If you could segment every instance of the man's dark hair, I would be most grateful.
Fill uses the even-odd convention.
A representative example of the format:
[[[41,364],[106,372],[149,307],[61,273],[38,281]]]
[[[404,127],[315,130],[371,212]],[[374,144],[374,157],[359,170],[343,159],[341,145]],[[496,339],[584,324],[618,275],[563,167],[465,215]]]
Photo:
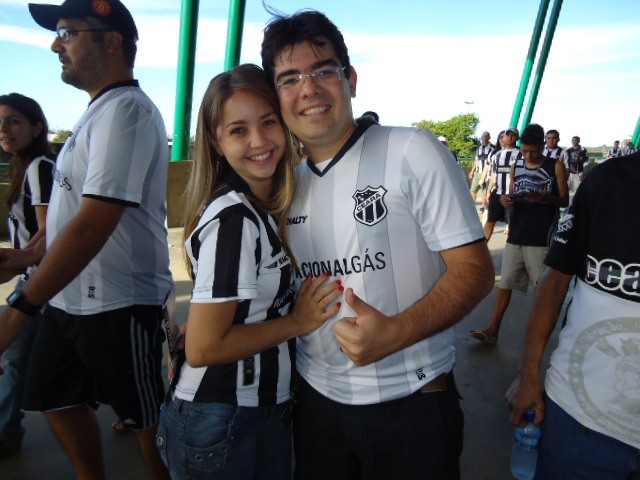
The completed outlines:
[[[125,62],[128,68],[134,68],[135,59],[137,51],[136,39],[133,35],[127,36],[121,33],[122,37],[122,49]],[[89,27],[100,31],[91,32],[93,42],[102,42],[105,36],[108,31],[114,31],[110,25],[93,17],[86,17],[82,19],[89,23]]]
[[[554,134],[558,136],[559,138],[560,136],[560,135],[558,131],[554,129],[550,129],[552,130],[548,130],[546,134],[548,135],[550,134]]]
[[[522,133],[520,140],[522,144],[531,145],[544,145],[545,142],[544,137],[545,137],[544,130],[540,125],[532,123],[526,126]]]
[[[345,67],[344,76],[350,79],[350,62],[347,48],[343,36],[340,31],[323,13],[312,10],[303,10],[289,16],[280,13],[272,12],[274,16],[265,28],[261,51],[262,65],[270,81],[274,81],[275,58],[284,50],[297,44],[308,42],[315,48],[323,47],[328,43],[332,46],[341,65]]]

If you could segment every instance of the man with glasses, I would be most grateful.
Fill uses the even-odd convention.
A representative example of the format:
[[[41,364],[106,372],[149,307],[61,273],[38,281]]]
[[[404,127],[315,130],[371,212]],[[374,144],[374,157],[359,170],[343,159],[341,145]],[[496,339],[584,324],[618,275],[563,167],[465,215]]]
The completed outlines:
[[[47,217],[47,252],[38,270],[23,287],[8,298],[8,307],[0,318],[0,352],[4,351],[22,328],[29,314],[48,303],[33,351],[24,404],[27,410],[43,411],[81,479],[106,479],[98,422],[93,407],[107,402],[135,433],[152,479],[170,478],[155,447],[155,431],[164,389],[161,373],[162,349],[162,301],[171,284],[166,227],[165,188],[168,153],[165,128],[160,113],[132,76],[138,30],[130,13],[119,0],[68,0],[61,5],[29,4],[30,13],[38,25],[58,33],[51,48],[62,64],[61,80],[89,93],[90,103],[58,156],[53,193]]]
[[[347,289],[340,314],[313,333],[298,338],[296,398],[293,424],[297,479],[321,479],[458,478],[463,420],[452,370],[455,361],[452,329],[493,287],[493,269],[480,222],[457,163],[431,132],[423,129],[380,126],[367,121],[354,121],[351,100],[356,94],[357,74],[351,65],[343,36],[334,24],[318,11],[306,11],[290,16],[278,16],[266,26],[262,49],[262,64],[278,94],[284,120],[308,153],[309,159],[297,169],[297,193],[289,218],[289,240],[298,264],[296,280],[325,272],[342,280]],[[402,72],[386,72],[401,83]]]

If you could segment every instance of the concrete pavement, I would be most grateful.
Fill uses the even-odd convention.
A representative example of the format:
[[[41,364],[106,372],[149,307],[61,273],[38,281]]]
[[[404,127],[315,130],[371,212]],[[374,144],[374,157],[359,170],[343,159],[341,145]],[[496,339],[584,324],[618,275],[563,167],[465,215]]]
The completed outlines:
[[[467,335],[468,330],[484,328],[490,319],[494,306],[497,288],[455,328],[455,341],[457,360],[455,372],[465,415],[465,444],[461,462],[463,480],[506,480],[512,478],[509,472],[509,459],[513,430],[508,421],[508,409],[503,395],[513,379],[523,346],[525,322],[532,296],[515,293],[505,317],[499,343],[495,346],[482,345]],[[26,412],[23,424],[26,430],[21,454],[7,458],[0,458],[0,480],[46,479],[51,480],[65,480],[75,478],[73,469],[41,414]],[[115,480],[135,479],[144,480],[148,478],[138,452],[138,446],[133,434],[112,432],[111,423],[117,418],[108,406],[103,406],[98,411],[108,477]],[[181,229],[174,228],[169,231],[171,267],[176,283],[178,319],[182,322],[186,320],[191,284],[183,264],[181,250]],[[489,245],[498,274],[506,236],[503,224],[498,224]],[[13,289],[13,283],[0,285],[0,299],[4,300]],[[557,343],[557,328],[547,351]]]

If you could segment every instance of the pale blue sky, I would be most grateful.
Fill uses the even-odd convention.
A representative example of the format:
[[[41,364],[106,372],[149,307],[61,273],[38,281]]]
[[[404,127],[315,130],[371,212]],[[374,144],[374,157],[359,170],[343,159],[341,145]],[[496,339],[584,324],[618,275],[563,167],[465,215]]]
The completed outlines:
[[[407,125],[424,119],[443,120],[461,112],[474,111],[482,119],[477,131],[489,130],[494,138],[509,123],[538,7],[539,0],[397,0],[393,2],[378,0],[270,0],[269,5],[286,13],[310,7],[326,13],[344,34],[358,78],[358,90],[353,109],[356,116],[367,110],[377,110],[383,124]],[[614,139],[628,138],[633,132],[640,113],[640,0],[565,0],[538,100],[533,121],[561,131],[561,144],[567,145],[571,136],[580,135],[585,145],[611,144]],[[0,93],[16,91],[33,97],[41,103],[53,129],[70,129],[86,107],[88,95],[61,82],[58,58],[49,49],[54,34],[38,27],[29,16],[26,0],[0,0],[0,47],[3,59],[0,80]],[[124,0],[137,22],[140,36],[136,75],[144,89],[162,110],[169,133],[173,131],[180,0]],[[228,0],[201,0],[194,102],[194,118],[207,82],[222,69],[225,47]],[[269,17],[259,0],[247,0],[241,62],[260,63],[259,54],[262,30]]]

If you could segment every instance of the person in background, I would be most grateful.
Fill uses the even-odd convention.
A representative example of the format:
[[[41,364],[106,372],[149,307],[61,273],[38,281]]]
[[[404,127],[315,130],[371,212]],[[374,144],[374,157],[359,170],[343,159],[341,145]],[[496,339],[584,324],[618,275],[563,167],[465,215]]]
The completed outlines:
[[[481,134],[481,143],[477,148],[475,160],[471,170],[469,173],[469,179],[471,179],[470,192],[475,203],[479,191],[485,192],[488,170],[489,159],[495,148],[495,146],[490,143],[490,133],[486,131]],[[481,206],[480,213],[484,213],[484,207]],[[483,194],[483,202],[485,196]]]
[[[297,261],[296,281],[298,285],[310,274],[326,273],[343,281],[346,291],[339,315],[297,341],[295,403],[293,422],[296,479],[325,479],[459,478],[463,418],[452,369],[455,362],[452,329],[492,288],[494,276],[483,232],[463,174],[443,145],[427,129],[383,126],[354,120],[351,98],[355,97],[358,79],[341,32],[324,14],[307,9],[290,16],[276,14],[265,29],[262,47],[262,65],[272,86],[276,88],[283,117],[291,132],[304,143],[310,159],[296,169],[296,195],[287,219],[291,249]]]
[[[506,223],[508,229],[510,207],[503,204],[500,200],[502,196],[509,193],[511,165],[518,159],[522,158],[520,150],[516,147],[516,143],[519,138],[519,131],[514,126],[504,130],[504,135],[501,141],[503,148],[496,152],[491,158],[491,177],[489,187],[488,214],[484,227],[485,236],[487,242],[490,240],[497,222],[502,221]]]
[[[545,146],[542,154],[546,157],[556,159],[561,159],[565,164],[566,158],[565,150],[558,145],[560,140],[560,136],[558,130],[553,129],[546,131],[545,138]]]
[[[550,232],[555,231],[560,208],[568,205],[568,196],[565,167],[561,160],[543,156],[544,138],[544,130],[538,124],[530,124],[523,131],[520,149],[522,156],[511,165],[509,193],[499,199],[506,208],[511,208],[510,227],[503,255],[501,277],[494,313],[489,326],[483,330],[470,330],[469,335],[479,341],[493,345],[497,343],[502,320],[510,302],[512,291],[527,292],[528,288],[534,288],[544,268],[543,260],[548,250]]]
[[[541,441],[535,478],[548,480],[581,479],[600,480],[637,479],[639,475],[640,427],[638,388],[640,384],[640,248],[640,215],[627,213],[637,202],[637,186],[640,182],[640,152],[629,156],[604,162],[592,170],[581,184],[565,217],[561,220],[545,262],[547,269],[537,286],[528,320],[525,345],[516,378],[506,394],[511,410],[510,422],[523,427],[523,414],[530,409],[535,410],[535,423],[541,426]],[[547,367],[543,387],[541,368],[545,349],[558,321],[566,294],[574,278],[578,278],[565,325],[560,331],[558,344]]]
[[[449,145],[448,140],[445,136],[438,136],[438,141],[443,145],[450,151],[454,158],[457,164],[458,162],[459,164],[458,158],[456,153],[450,149]]]
[[[130,12],[119,0],[66,0],[62,5],[30,4],[28,9],[37,24],[56,33],[51,48],[61,62],[61,79],[89,95],[89,104],[58,156],[54,186],[47,216],[46,255],[24,286],[10,294],[7,307],[0,316],[0,353],[4,352],[27,325],[27,319],[47,304],[31,356],[23,409],[43,412],[81,480],[103,480],[106,476],[99,426],[94,409],[100,404],[108,404],[134,431],[151,479],[170,478],[155,446],[156,427],[164,391],[162,375],[163,301],[172,288],[166,225],[166,177],[169,157],[166,132],[159,110],[143,92],[133,75],[138,31]]]
[[[613,142],[613,147],[608,151],[607,155],[607,159],[616,158],[620,157],[624,155],[623,149],[620,146],[620,142],[621,141],[617,140]]]
[[[566,161],[565,165],[568,172],[568,184],[570,194],[574,194],[584,177],[584,172],[589,162],[588,157],[588,153],[586,149],[580,145],[580,136],[574,136],[571,141],[572,146],[566,150]]]
[[[627,140],[625,149],[624,150],[624,155],[630,155],[637,152],[638,151],[634,144],[632,140]]]
[[[17,258],[9,265],[9,260],[2,262],[4,255],[0,251],[0,282],[4,283],[15,277],[19,271],[20,276],[15,289],[20,290],[29,276],[33,274],[44,253],[34,246],[44,239],[46,230],[46,215],[52,187],[55,164],[55,156],[47,140],[48,124],[40,105],[33,99],[17,93],[0,95],[0,147],[12,155],[10,162],[11,181],[5,201],[9,211],[9,227],[10,239],[13,249],[22,250],[21,264],[16,264]],[[2,356],[0,364],[3,373],[0,377],[0,457],[20,452],[24,430],[21,425],[22,413],[21,409],[31,349],[43,315],[38,311],[30,317],[24,330]]]
[[[368,121],[372,123],[373,124],[379,124],[379,116],[376,112],[372,111],[367,111],[362,114],[362,116],[356,121]]]
[[[327,283],[328,275],[305,279],[290,313],[294,297],[292,265],[285,236],[286,216],[293,194],[293,168],[298,162],[279,113],[277,98],[262,69],[254,65],[244,64],[214,77],[205,93],[198,118],[194,164],[189,182],[184,234],[187,267],[195,281],[186,332],[186,360],[162,408],[157,445],[174,479],[209,478],[289,480],[292,468],[291,425],[286,419],[291,383],[292,338],[310,333],[337,314],[341,304],[335,302],[343,289],[338,281]]]

